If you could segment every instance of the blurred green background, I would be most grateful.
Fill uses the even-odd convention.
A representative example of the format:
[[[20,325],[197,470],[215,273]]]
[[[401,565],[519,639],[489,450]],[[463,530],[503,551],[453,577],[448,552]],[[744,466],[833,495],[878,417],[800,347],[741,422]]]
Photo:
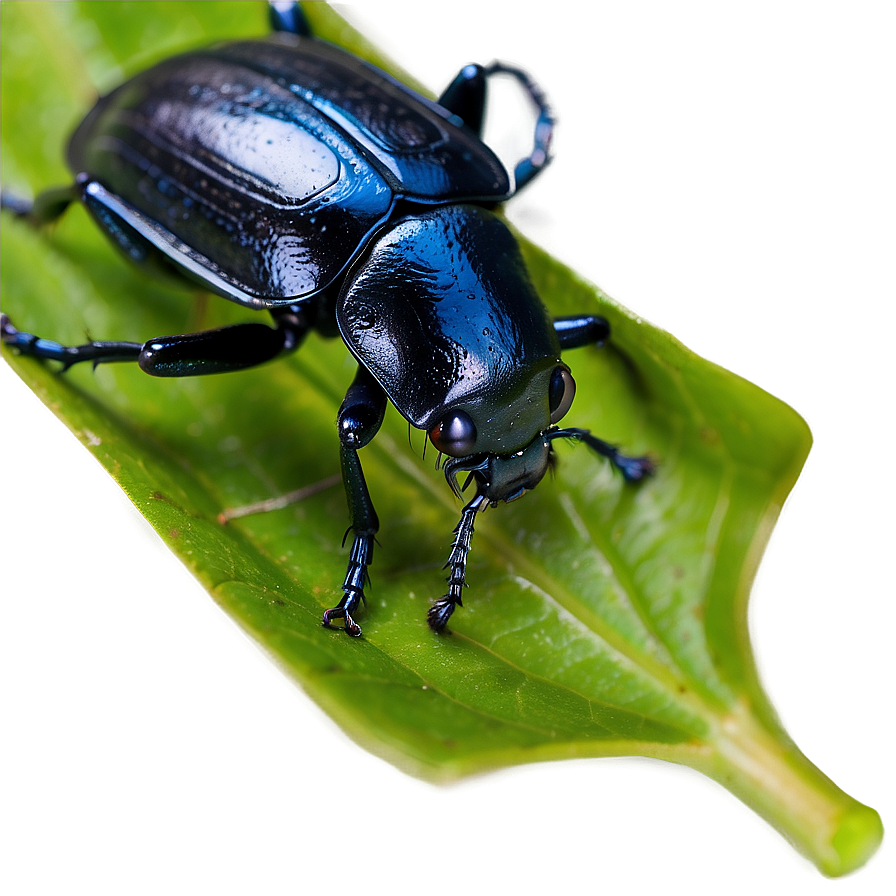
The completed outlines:
[[[893,4],[477,3],[342,4],[343,11],[407,67],[438,87],[465,61],[502,56],[530,67],[554,95],[563,121],[553,170],[513,207],[522,227],[630,307],[671,330],[688,345],[765,386],[802,411],[816,435],[816,449],[773,538],[753,599],[752,621],[760,668],[788,727],[802,747],[845,788],[881,811],[893,831],[893,62]],[[769,828],[710,781],[674,767],[634,760],[565,763],[508,773],[442,793],[411,782],[353,748],[264,662],[214,607],[89,456],[9,373],[3,377],[2,884],[4,893],[535,892],[892,893],[892,849],[851,880],[826,882]],[[233,23],[235,37],[264,30],[262,4],[185,4],[183,34],[160,36],[152,25],[153,3],[134,3],[133,21],[145,23],[148,51],[164,40],[188,42],[193,16]]]

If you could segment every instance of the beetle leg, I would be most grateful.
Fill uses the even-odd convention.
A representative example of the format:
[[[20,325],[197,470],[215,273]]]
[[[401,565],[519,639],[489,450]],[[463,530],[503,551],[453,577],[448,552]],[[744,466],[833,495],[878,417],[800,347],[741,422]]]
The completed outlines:
[[[637,482],[651,475],[655,470],[656,465],[649,456],[633,457],[621,453],[616,446],[596,437],[589,432],[584,430],[578,433],[571,431],[575,434],[571,437],[581,439],[592,450],[609,460],[622,474],[624,479],[629,482]]]
[[[272,29],[276,32],[288,33],[308,37],[312,36],[310,27],[306,17],[299,3],[288,0],[270,0],[269,5],[269,19]]]
[[[148,341],[142,348],[138,363],[143,371],[153,376],[174,377],[231,372],[259,365],[298,348],[314,321],[314,306],[295,305],[275,313],[276,329],[260,323],[245,323],[194,333],[160,338]]]
[[[623,454],[613,445],[592,435],[589,431],[575,428],[552,431],[550,438],[564,437],[584,442],[595,452],[608,459],[622,474],[626,481],[637,482],[652,474],[655,469],[655,464],[649,456],[631,457]],[[610,338],[610,326],[604,317],[590,315],[554,318],[554,327],[560,341],[561,349],[576,348],[591,344],[602,345]]]
[[[427,617],[430,627],[437,632],[443,631],[456,606],[462,606],[462,592],[465,585],[465,575],[467,556],[470,549],[476,514],[485,510],[489,503],[485,495],[479,494],[464,507],[459,523],[454,530],[455,536],[447,566],[449,570],[448,584],[449,588],[447,594],[432,604]]]
[[[101,363],[136,361],[144,372],[154,376],[173,377],[219,373],[239,370],[260,364],[298,347],[314,321],[314,306],[305,307],[296,305],[275,312],[276,328],[257,323],[247,323],[189,334],[156,338],[145,343],[117,342],[91,342],[77,346],[68,346],[17,330],[4,314],[0,323],[0,334],[3,342],[16,348],[23,354],[42,359],[61,361],[64,370],[79,362],[92,361],[94,366]]]
[[[120,361],[137,361],[143,346],[139,343],[121,342],[92,342],[77,346],[68,346],[39,337],[33,334],[19,331],[4,313],[0,318],[0,337],[3,343],[17,349],[21,354],[41,359],[60,361],[64,371],[76,363],[91,360],[95,364]]]
[[[361,636],[361,629],[351,616],[364,598],[364,588],[368,580],[368,567],[372,561],[374,542],[379,523],[369,492],[358,455],[358,450],[368,444],[380,428],[385,412],[387,399],[385,393],[370,373],[360,365],[358,371],[346,394],[337,419],[343,480],[349,509],[353,539],[347,571],[342,587],[344,595],[338,606],[325,610],[322,623],[329,628],[334,620],[343,618],[345,631],[353,637]]]
[[[606,458],[620,471],[627,482],[638,482],[655,473],[656,465],[650,456],[633,457],[622,454],[617,447],[593,435],[590,431],[577,428],[564,428],[548,431],[547,438],[551,441],[563,438],[584,442],[594,452]]]
[[[467,64],[457,75],[438,99],[439,105],[462,119],[463,123],[481,137],[487,91],[487,81],[484,68],[477,64]]]
[[[59,218],[73,201],[77,200],[80,196],[80,191],[76,184],[68,187],[52,188],[41,193],[33,200],[28,200],[6,193],[0,194],[0,208],[4,209],[36,226],[41,226],[51,223]]]
[[[537,118],[534,132],[533,147],[529,155],[517,163],[514,170],[515,192],[519,191],[541,172],[550,160],[550,146],[553,134],[554,118],[544,93],[535,81],[525,72],[517,67],[496,61],[486,67],[476,64],[469,64],[464,67],[440,96],[438,102],[445,109],[461,118],[464,124],[481,137],[487,94],[487,79],[493,75],[508,75],[516,79],[526,92],[536,108]]]
[[[515,192],[519,191],[536,177],[550,161],[550,147],[553,135],[554,117],[544,93],[537,83],[524,71],[514,66],[495,61],[484,69],[484,76],[489,77],[495,74],[502,74],[512,76],[523,87],[536,109],[537,115],[533,138],[533,146],[529,155],[518,162],[514,169]]]
[[[601,346],[610,338],[610,326],[605,318],[593,315],[577,315],[566,317],[559,317],[554,319],[553,324],[563,350],[594,344]]]

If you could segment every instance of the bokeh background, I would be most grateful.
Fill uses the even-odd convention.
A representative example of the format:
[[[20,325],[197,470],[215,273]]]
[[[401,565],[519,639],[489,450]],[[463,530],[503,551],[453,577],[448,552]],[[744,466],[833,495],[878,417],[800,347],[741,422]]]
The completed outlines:
[[[339,9],[418,78],[438,92],[464,62],[501,58],[526,66],[548,91],[559,119],[552,169],[507,208],[513,223],[642,316],[670,331],[693,350],[755,382],[797,408],[812,428],[816,444],[774,533],[754,589],[750,620],[761,676],[789,731],[804,752],[844,790],[881,811],[885,826],[896,818],[896,790],[891,759],[894,611],[893,335],[896,330],[896,124],[894,120],[896,13],[888,2],[618,3],[377,2]],[[1,736],[0,882],[7,893],[345,893],[372,887],[397,892],[673,892],[749,894],[771,887],[803,893],[880,894],[893,891],[896,868],[891,841],[865,869],[838,883],[825,880],[769,827],[719,786],[687,769],[636,759],[587,760],[513,769],[441,790],[419,782],[357,748],[228,620],[167,550],[105,472],[2,363],[2,589],[0,604],[0,712],[11,737]],[[515,113],[490,125],[513,141],[530,133]]]

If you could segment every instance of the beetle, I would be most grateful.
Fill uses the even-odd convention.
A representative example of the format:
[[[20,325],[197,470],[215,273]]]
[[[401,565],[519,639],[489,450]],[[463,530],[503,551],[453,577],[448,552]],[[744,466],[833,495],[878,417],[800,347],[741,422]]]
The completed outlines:
[[[74,132],[66,155],[75,180],[70,186],[47,190],[30,202],[4,195],[4,209],[38,226],[56,220],[72,202],[80,201],[116,247],[133,263],[176,274],[238,304],[270,314],[274,325],[253,322],[135,342],[104,341],[68,346],[18,330],[5,315],[0,323],[3,342],[32,357],[61,362],[63,371],[77,363],[135,362],[147,374],[169,378],[244,370],[296,350],[310,330],[341,338],[359,366],[337,415],[341,467],[353,538],[339,604],[323,612],[324,627],[339,621],[350,636],[362,635],[354,616],[363,599],[379,523],[357,453],[377,435],[388,401],[437,448],[447,482],[458,497],[473,482],[476,494],[463,506],[448,561],[448,591],[428,609],[429,627],[441,633],[461,600],[475,519],[484,509],[517,499],[537,485],[552,466],[556,439],[582,441],[634,483],[653,472],[650,457],[629,457],[585,429],[558,426],[572,405],[576,385],[561,350],[607,342],[608,321],[593,314],[551,319],[530,280],[516,239],[492,209],[538,177],[549,161],[554,119],[541,89],[522,69],[502,63],[464,66],[435,103],[370,64],[312,36],[298,4],[272,3],[273,33],[267,38],[229,42],[175,56],[138,74],[99,100]],[[532,151],[509,171],[481,138],[488,81],[502,75],[515,79],[536,109]]]

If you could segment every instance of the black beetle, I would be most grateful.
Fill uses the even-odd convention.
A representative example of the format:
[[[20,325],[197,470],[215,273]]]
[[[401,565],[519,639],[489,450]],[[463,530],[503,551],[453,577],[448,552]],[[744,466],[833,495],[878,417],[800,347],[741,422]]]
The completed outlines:
[[[296,349],[310,330],[341,337],[359,364],[338,415],[342,473],[354,536],[340,603],[323,614],[324,626],[341,618],[349,635],[362,634],[352,615],[363,598],[378,522],[357,454],[381,427],[387,400],[443,454],[445,478],[458,497],[472,480],[477,492],[463,509],[449,559],[448,593],[428,611],[429,625],[441,632],[461,598],[476,513],[515,499],[538,484],[552,464],[552,442],[560,437],[580,440],[615,464],[627,481],[638,481],[653,470],[649,457],[630,458],[586,430],[556,426],[572,405],[576,384],[559,354],[566,348],[602,343],[610,336],[607,321],[591,314],[552,320],[532,287],[515,238],[490,209],[529,183],[547,163],[554,120],[542,92],[524,71],[502,63],[465,66],[435,104],[355,56],[312,37],[296,4],[270,4],[275,33],[267,39],[229,42],[169,59],[132,78],[98,102],[74,133],[67,150],[75,184],[44,192],[31,203],[4,196],[3,207],[37,225],[53,221],[74,201],[81,201],[117,247],[132,261],[184,275],[227,299],[272,314],[274,326],[250,323],[138,342],[96,342],[68,347],[18,330],[3,316],[2,340],[26,355],[73,364],[133,361],[153,376],[185,376],[242,370]],[[510,173],[480,138],[489,78],[507,74],[520,84],[537,109],[533,149]]]

